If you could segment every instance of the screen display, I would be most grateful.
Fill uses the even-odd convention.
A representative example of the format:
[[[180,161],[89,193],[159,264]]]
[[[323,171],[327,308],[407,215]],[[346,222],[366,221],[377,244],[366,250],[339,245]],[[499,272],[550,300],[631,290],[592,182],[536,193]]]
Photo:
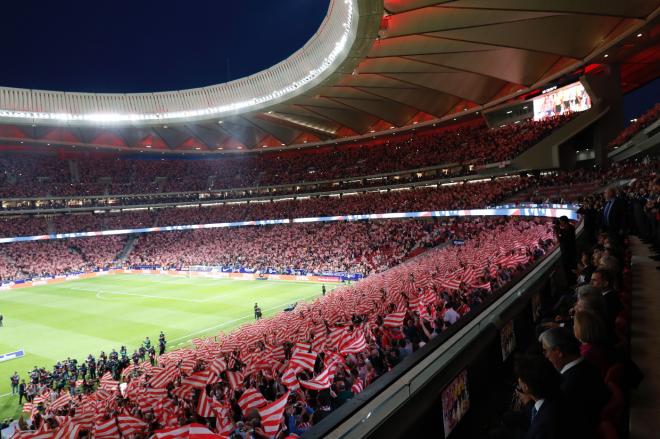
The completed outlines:
[[[591,108],[591,100],[583,85],[579,82],[577,82],[552,91],[533,99],[534,116],[534,120],[540,120],[545,118],[564,114],[570,112],[579,112],[587,110]]]
[[[462,370],[442,392],[441,397],[442,401],[444,434],[446,438],[465,415],[469,408],[470,404],[469,399],[467,370]]]
[[[502,358],[505,362],[516,347],[516,342],[514,330],[514,325],[513,320],[510,320],[500,331],[501,348]]]

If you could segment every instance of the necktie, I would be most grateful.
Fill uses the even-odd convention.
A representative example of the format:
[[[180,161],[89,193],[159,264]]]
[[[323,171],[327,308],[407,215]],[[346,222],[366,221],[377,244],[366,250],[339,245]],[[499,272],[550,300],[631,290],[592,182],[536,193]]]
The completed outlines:
[[[613,202],[611,199],[606,205],[604,211],[604,222],[606,226],[609,226],[609,213]]]
[[[536,407],[535,406],[532,408],[531,417],[531,422],[533,423],[534,420],[538,413],[538,411]]]

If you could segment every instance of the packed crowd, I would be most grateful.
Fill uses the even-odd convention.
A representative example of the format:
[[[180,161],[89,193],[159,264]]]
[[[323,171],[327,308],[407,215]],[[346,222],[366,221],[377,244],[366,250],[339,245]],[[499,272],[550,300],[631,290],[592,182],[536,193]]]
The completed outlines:
[[[198,265],[221,266],[234,269],[246,268],[252,271],[286,273],[320,273],[324,272],[368,274],[386,269],[401,262],[412,249],[434,246],[443,242],[455,231],[463,232],[463,223],[449,225],[415,220],[396,220],[375,222],[323,223],[204,230],[141,235],[128,260],[130,266],[159,266],[173,268]],[[469,222],[464,227],[469,230]]]
[[[564,115],[537,121],[528,121],[518,124],[492,129],[484,125],[415,134],[383,144],[356,144],[325,147],[313,150],[264,153],[200,160],[145,160],[95,157],[90,159],[62,160],[47,156],[27,156],[17,155],[0,159],[3,172],[0,176],[0,198],[50,196],[125,194],[187,191],[249,187],[363,176],[454,163],[478,165],[488,163],[495,163],[510,159],[527,149],[574,116]]]
[[[103,269],[111,267],[124,246],[124,238],[117,236],[106,236],[64,240],[33,241],[0,245],[0,281],[4,282],[30,278],[61,275],[69,273],[89,272],[98,269]]]
[[[527,186],[508,201],[519,201],[541,203],[563,203],[575,201],[581,202],[583,196],[593,194],[610,185],[632,179],[646,178],[656,173],[660,167],[660,163],[656,158],[646,157],[644,159],[613,163],[608,169],[604,170],[593,168],[583,168],[570,171],[552,172],[545,175],[539,175],[529,180]]]
[[[509,437],[526,433],[526,437],[552,437],[573,438],[596,437],[626,437],[628,429],[626,421],[626,395],[629,388],[638,386],[643,375],[630,358],[630,336],[632,277],[628,233],[635,233],[656,250],[660,249],[660,236],[657,229],[660,224],[660,177],[654,173],[648,173],[617,189],[608,188],[603,195],[590,196],[583,206],[586,242],[578,252],[575,248],[575,235],[570,226],[559,232],[559,239],[565,271],[572,287],[561,291],[541,309],[542,323],[537,327],[538,341],[515,360],[516,388],[514,410],[501,417],[502,422],[492,433],[492,438]]]
[[[168,208],[149,211],[133,211],[118,213],[88,214],[72,214],[52,216],[11,217],[0,220],[0,236],[10,237],[62,233],[162,226],[198,224],[239,221],[356,214],[460,209],[484,207],[502,201],[504,197],[523,189],[529,184],[528,179],[513,178],[479,183],[470,183],[434,188],[419,188],[412,190],[394,190],[387,192],[375,192],[337,197],[330,196],[306,199],[228,204],[210,207]]]
[[[659,103],[637,118],[627,127],[613,140],[609,144],[609,148],[615,148],[620,146],[632,138],[636,134],[648,126],[657,121],[658,117],[660,117],[660,103]]]
[[[310,303],[301,304],[293,311],[243,326],[231,334],[193,340],[194,347],[169,352],[158,357],[156,365],[144,360],[98,377],[96,391],[86,387],[45,387],[23,408],[30,420],[19,423],[20,429],[15,438],[33,438],[38,434],[56,434],[74,438],[83,433],[99,438],[165,436],[170,433],[179,435],[178,429],[198,428],[207,433],[242,439],[282,437],[302,434],[362,390],[479,305],[491,294],[549,251],[555,243],[552,223],[540,219],[528,220],[492,218],[472,221],[464,232],[465,245],[437,248],[351,286],[340,287]]]

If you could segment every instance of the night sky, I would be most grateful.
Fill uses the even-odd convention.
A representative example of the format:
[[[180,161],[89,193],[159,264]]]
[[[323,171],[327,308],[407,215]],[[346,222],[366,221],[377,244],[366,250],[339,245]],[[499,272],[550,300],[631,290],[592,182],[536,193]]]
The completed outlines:
[[[3,61],[0,70],[0,85],[25,88],[90,92],[150,92],[207,86],[246,76],[267,68],[286,58],[300,48],[318,29],[327,11],[329,0],[113,0],[86,0],[50,1],[23,0],[3,2],[0,23],[0,51]],[[654,105],[660,92],[660,82],[657,80],[626,96],[625,103],[626,123]]]
[[[90,92],[149,92],[205,86],[243,77],[269,67],[286,58],[304,45],[318,29],[327,12],[329,0],[112,0],[89,0],[49,1],[22,0],[3,2],[0,23],[0,51],[3,61],[0,70],[0,85],[25,88]]]

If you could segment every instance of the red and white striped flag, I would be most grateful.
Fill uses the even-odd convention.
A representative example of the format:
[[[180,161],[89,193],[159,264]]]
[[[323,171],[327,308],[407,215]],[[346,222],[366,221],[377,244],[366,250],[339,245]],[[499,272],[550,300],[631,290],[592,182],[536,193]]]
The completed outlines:
[[[293,391],[297,390],[300,386],[297,377],[297,373],[300,369],[295,369],[289,368],[282,376],[281,383],[289,389]]]
[[[208,381],[211,376],[211,371],[207,369],[202,371],[196,372],[181,381],[182,384],[186,384],[199,389],[206,387]]]
[[[220,357],[216,358],[210,363],[209,368],[214,375],[218,375],[227,369],[227,364],[224,358]]]
[[[110,372],[106,372],[102,377],[100,380],[100,387],[106,390],[112,391],[116,391],[118,387],[119,383],[119,382],[113,379],[111,374]]]
[[[404,310],[399,312],[395,312],[388,315],[384,318],[383,325],[384,327],[395,328],[400,328],[403,324],[406,314]]]
[[[119,439],[119,429],[115,417],[110,419],[98,422],[94,425],[94,437],[97,439]]]
[[[351,390],[354,394],[358,394],[359,393],[364,389],[362,381],[359,377],[356,377],[353,384],[351,388]]]
[[[179,386],[174,388],[171,393],[180,399],[188,399],[192,396],[193,388],[192,386],[183,384]]]
[[[309,381],[301,380],[300,381],[301,386],[311,390],[319,390],[326,389],[330,387],[335,373],[336,367],[336,363],[333,362],[317,376],[313,379]]]
[[[68,404],[71,402],[71,396],[68,392],[63,394],[59,397],[51,404],[49,408],[54,411],[56,411],[63,408]]]
[[[280,428],[290,392],[286,392],[285,394],[273,402],[259,409],[259,414],[261,418],[261,422],[265,433],[271,436],[273,436],[277,434]]]
[[[264,406],[268,402],[259,391],[253,388],[249,388],[242,395],[237,402],[241,409],[245,415],[250,409],[254,408],[258,408]]]
[[[124,437],[132,435],[144,430],[148,427],[147,423],[139,418],[132,416],[126,414],[117,416],[117,421],[121,435]]]
[[[206,392],[203,389],[200,395],[198,404],[197,408],[197,412],[201,417],[208,418],[214,416],[212,399],[207,396]]]
[[[227,374],[227,378],[229,385],[232,390],[235,390],[243,385],[244,378],[242,373],[241,372],[233,371],[227,371],[226,374]]]
[[[168,367],[161,371],[152,377],[150,381],[151,386],[156,388],[167,387],[168,384],[176,379],[180,374],[178,370],[174,367]]]
[[[312,352],[308,352],[300,350],[296,350],[293,354],[290,360],[290,364],[301,367],[303,369],[313,371],[316,360],[318,353],[313,351]]]
[[[70,420],[64,422],[56,432],[53,439],[77,439],[80,432],[80,426],[74,422]]]
[[[345,334],[344,339],[341,341],[339,350],[343,355],[359,353],[369,348],[362,331],[356,330],[351,334]]]
[[[44,430],[43,427],[36,431],[27,431],[15,430],[14,434],[10,439],[53,439],[55,435],[55,431],[48,431]]]
[[[153,438],[158,439],[225,439],[227,436],[218,435],[214,433],[206,427],[200,424],[194,423],[183,426],[167,428],[155,431]]]

